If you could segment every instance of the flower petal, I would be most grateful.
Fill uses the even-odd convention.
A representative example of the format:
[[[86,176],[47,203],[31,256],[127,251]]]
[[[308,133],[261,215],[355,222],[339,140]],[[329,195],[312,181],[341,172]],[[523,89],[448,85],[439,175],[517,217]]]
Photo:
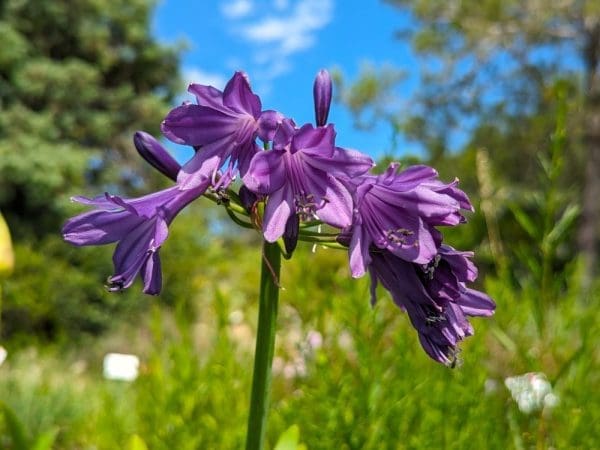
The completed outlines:
[[[358,151],[335,147],[331,157],[324,157],[320,155],[315,155],[305,158],[306,162],[313,167],[324,171],[335,177],[342,178],[354,179],[366,173],[375,165],[372,159]]]
[[[277,128],[273,137],[273,150],[284,150],[291,142],[296,130],[293,120],[286,118],[281,122]]]
[[[152,242],[156,225],[154,220],[150,220],[143,223],[121,239],[117,246],[113,255],[113,260],[116,275],[128,272],[133,268],[137,268],[131,277],[135,277],[144,262],[144,255],[148,252]]]
[[[263,220],[263,224],[264,238],[269,242],[274,242],[284,234],[287,222],[290,216],[293,212],[293,199],[286,184],[282,188],[274,192],[269,197],[265,209]]]
[[[65,241],[77,246],[98,245],[102,245],[118,241],[122,238],[143,221],[143,218],[131,214],[127,211],[114,211],[94,210],[79,215],[68,220],[62,228],[62,234]]]
[[[454,350],[451,346],[447,345],[441,345],[434,342],[430,337],[423,334],[419,333],[418,337],[422,347],[429,356],[434,360],[443,364],[447,365],[451,365],[454,360],[452,356]]]
[[[258,152],[252,159],[248,169],[243,179],[244,184],[252,191],[259,194],[270,194],[281,188],[286,180],[285,165],[284,159],[285,155],[285,151],[272,150]]]
[[[188,87],[188,92],[192,93],[196,98],[198,105],[202,106],[206,106],[220,111],[229,114],[229,110],[223,105],[223,93],[219,90],[212,86],[207,86],[205,85],[192,83]]]
[[[150,295],[157,295],[160,293],[162,286],[162,275],[160,258],[157,250],[151,254],[146,260],[141,269],[141,274],[144,285],[143,292]]]
[[[338,180],[331,175],[327,175],[326,188],[324,198],[325,203],[323,207],[318,209],[316,213],[319,219],[330,225],[339,228],[345,228],[351,225],[352,221],[352,214],[353,204],[352,197],[346,187]]]
[[[461,296],[456,302],[461,308],[465,315],[472,316],[489,316],[493,315],[496,307],[495,302],[488,296],[482,292],[469,288],[465,288]]]
[[[366,267],[371,263],[371,257],[368,250],[369,246],[369,242],[363,227],[360,225],[354,225],[354,229],[349,249],[349,255],[351,274],[353,278],[360,278],[366,273]]]
[[[262,111],[258,120],[258,136],[261,140],[265,141],[273,141],[275,133],[278,127],[282,122],[284,118],[283,114],[273,110],[265,110],[267,111]]]
[[[332,125],[329,125],[325,127],[314,128],[311,124],[306,124],[299,129],[294,135],[292,139],[292,153],[301,150],[303,154],[325,157],[329,157],[333,156],[335,145],[335,131]]]
[[[460,252],[447,245],[440,245],[439,253],[450,268],[456,275],[458,279],[463,282],[472,282],[476,280],[478,275],[478,270],[474,263],[469,259],[474,256],[473,252]]]
[[[216,172],[230,153],[234,144],[234,135],[229,135],[202,147],[180,170],[177,181],[179,188],[185,190],[194,188],[210,184]]]
[[[247,77],[244,73],[238,71],[227,84],[223,93],[223,104],[239,113],[252,115],[255,119],[259,117],[261,110],[261,103],[259,97],[252,93]]]
[[[402,191],[411,189],[426,181],[435,179],[438,175],[437,171],[431,167],[424,165],[417,165],[411,166],[397,173],[396,173],[399,166],[399,163],[391,163],[385,173],[381,175],[381,183],[388,185],[393,184],[393,189]]]
[[[209,107],[189,104],[177,107],[171,110],[164,119],[161,125],[161,130],[166,137],[176,143],[193,146],[200,146],[208,144],[223,138],[234,133],[238,130],[238,119],[224,113]]]

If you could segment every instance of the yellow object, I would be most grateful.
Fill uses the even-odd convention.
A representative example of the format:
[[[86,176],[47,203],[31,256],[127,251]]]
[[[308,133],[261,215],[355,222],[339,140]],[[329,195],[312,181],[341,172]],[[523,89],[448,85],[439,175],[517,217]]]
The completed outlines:
[[[14,267],[14,256],[9,229],[1,213],[0,214],[0,277],[7,276],[11,273]]]

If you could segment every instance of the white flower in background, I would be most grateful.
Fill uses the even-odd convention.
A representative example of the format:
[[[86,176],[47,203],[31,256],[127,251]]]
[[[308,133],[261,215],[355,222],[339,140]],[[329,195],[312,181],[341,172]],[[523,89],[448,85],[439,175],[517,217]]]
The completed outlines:
[[[308,332],[306,340],[307,345],[310,350],[315,351],[321,348],[323,344],[323,338],[320,332],[315,330],[312,330]]]
[[[140,363],[139,359],[136,355],[116,353],[109,353],[105,355],[103,362],[103,376],[107,379],[112,380],[129,381],[133,381],[138,377],[139,363]]]
[[[8,353],[6,349],[2,346],[0,344],[0,366],[3,364],[7,357]]]
[[[559,403],[559,397],[552,392],[552,386],[543,373],[535,373],[533,372],[518,376],[505,378],[505,384],[521,411],[527,414],[547,408],[550,409],[554,408]]]

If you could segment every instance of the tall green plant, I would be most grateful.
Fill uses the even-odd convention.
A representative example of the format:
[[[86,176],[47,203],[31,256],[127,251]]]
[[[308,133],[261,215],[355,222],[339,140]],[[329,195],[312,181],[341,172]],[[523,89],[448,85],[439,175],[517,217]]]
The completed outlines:
[[[528,193],[526,199],[532,201],[529,211],[517,201],[510,202],[509,206],[515,219],[530,239],[529,243],[520,245],[515,251],[530,271],[519,280],[523,286],[538,291],[539,295],[535,296],[535,315],[538,331],[543,335],[545,328],[545,315],[548,307],[560,297],[560,292],[565,289],[565,283],[568,277],[563,270],[557,268],[557,252],[561,246],[573,240],[572,232],[580,213],[580,205],[573,200],[573,193],[562,191],[559,183],[563,173],[567,135],[566,124],[569,105],[567,95],[567,86],[559,81],[554,88],[554,92],[557,108],[555,129],[551,137],[550,150],[546,153],[539,153],[540,168],[540,190]]]

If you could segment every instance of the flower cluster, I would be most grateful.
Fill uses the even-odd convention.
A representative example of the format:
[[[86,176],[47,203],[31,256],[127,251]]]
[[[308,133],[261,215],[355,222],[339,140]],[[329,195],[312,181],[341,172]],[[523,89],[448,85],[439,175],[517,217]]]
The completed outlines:
[[[98,245],[117,242],[113,258],[115,272],[108,280],[109,291],[127,289],[140,274],[146,294],[158,294],[161,289],[160,249],[168,237],[168,226],[184,207],[201,196],[219,200],[227,196],[226,209],[238,224],[258,228],[267,242],[280,242],[285,256],[291,255],[299,239],[348,248],[351,275],[359,278],[369,270],[372,282],[372,302],[378,282],[389,291],[395,303],[407,312],[425,351],[435,360],[450,365],[454,364],[457,343],[474,331],[465,317],[492,315],[495,305],[488,296],[465,286],[476,279],[477,271],[470,259],[471,253],[457,251],[444,244],[438,226],[455,226],[465,221],[462,211],[472,209],[469,199],[457,186],[457,181],[447,184],[441,182],[436,171],[428,166],[414,166],[401,171],[395,162],[380,176],[369,173],[375,163],[359,151],[337,147],[335,125],[327,123],[332,93],[331,79],[326,71],[319,71],[314,84],[315,124],[296,125],[293,120],[276,111],[263,109],[259,97],[253,93],[246,75],[236,72],[222,91],[210,86],[191,84],[188,91],[195,96],[196,104],[186,103],[170,111],[160,126],[164,136],[173,142],[194,147],[195,155],[181,167],[156,139],[142,131],[135,134],[134,143],[141,157],[174,182],[170,188],[141,197],[129,199],[107,194],[93,199],[74,197],[75,201],[91,206],[91,210],[69,220],[63,227],[63,239],[75,245]],[[336,228],[336,233],[320,233],[323,224]],[[242,180],[238,193],[232,190],[234,180]],[[240,219],[241,215],[250,216],[250,222]]]

